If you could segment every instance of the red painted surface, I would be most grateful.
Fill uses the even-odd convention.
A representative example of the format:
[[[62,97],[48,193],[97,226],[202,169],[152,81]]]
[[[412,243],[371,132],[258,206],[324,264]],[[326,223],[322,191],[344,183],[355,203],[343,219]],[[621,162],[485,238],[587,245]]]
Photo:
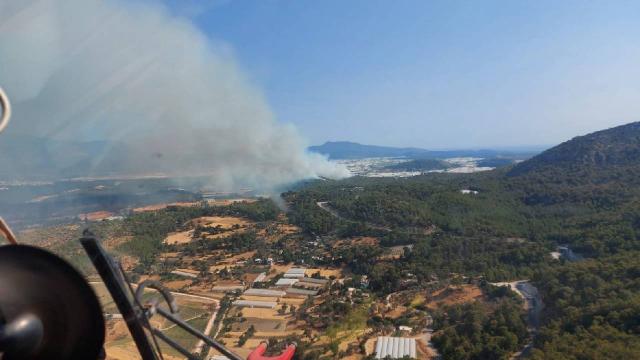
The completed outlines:
[[[247,360],[288,360],[292,359],[296,349],[296,345],[292,344],[287,347],[283,353],[277,356],[271,357],[267,357],[263,356],[267,349],[267,343],[262,343],[248,356]]]

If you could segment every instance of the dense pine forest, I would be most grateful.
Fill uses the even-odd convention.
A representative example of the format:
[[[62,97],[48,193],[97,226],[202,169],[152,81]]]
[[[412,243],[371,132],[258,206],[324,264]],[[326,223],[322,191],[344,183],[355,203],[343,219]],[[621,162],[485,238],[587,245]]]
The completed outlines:
[[[318,181],[282,195],[288,204],[290,219],[312,235],[377,236],[382,247],[406,246],[404,254],[392,262],[374,262],[376,247],[359,246],[345,250],[339,259],[347,264],[357,273],[370,276],[372,290],[384,295],[403,288],[402,273],[415,274],[418,284],[456,274],[491,281],[531,279],[540,291],[544,304],[541,327],[530,356],[537,359],[633,358],[640,350],[640,279],[640,138],[640,122],[573,139],[522,163],[488,172],[472,174],[430,174],[402,179],[353,178],[341,181]],[[494,310],[480,309],[470,305],[452,309],[441,321],[455,324],[436,338],[436,342],[446,359],[486,359],[501,358],[523,341],[522,323],[510,315],[510,299],[497,300]],[[579,261],[557,260],[550,255],[559,245],[566,246],[581,257]],[[516,335],[496,340],[490,350],[485,342],[504,330]]]

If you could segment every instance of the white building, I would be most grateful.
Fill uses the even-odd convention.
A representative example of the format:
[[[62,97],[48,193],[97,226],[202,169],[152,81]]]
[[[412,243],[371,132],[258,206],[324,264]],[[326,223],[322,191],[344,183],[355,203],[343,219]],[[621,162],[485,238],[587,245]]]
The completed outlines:
[[[239,307],[258,308],[262,308],[273,309],[277,306],[276,302],[255,301],[243,300],[237,300],[233,302],[233,305]]]
[[[292,296],[300,296],[302,297],[313,296],[317,295],[318,291],[314,290],[297,289],[292,287],[285,290],[287,295]]]
[[[259,283],[264,282],[264,281],[266,277],[266,273],[264,272],[263,272],[259,274],[253,282],[255,285],[255,283]]]
[[[304,278],[305,276],[306,269],[302,268],[290,268],[283,276],[286,278]]]
[[[376,359],[384,359],[389,356],[392,359],[400,359],[406,356],[413,358],[417,358],[416,351],[416,340],[412,338],[392,337],[378,337],[375,350],[376,354]]]
[[[261,289],[257,289],[253,288],[244,292],[244,295],[248,296],[269,297],[282,297],[286,295],[287,294],[283,291],[279,290]]]
[[[297,278],[282,278],[278,280],[275,285],[279,287],[286,287],[291,286],[299,281]]]

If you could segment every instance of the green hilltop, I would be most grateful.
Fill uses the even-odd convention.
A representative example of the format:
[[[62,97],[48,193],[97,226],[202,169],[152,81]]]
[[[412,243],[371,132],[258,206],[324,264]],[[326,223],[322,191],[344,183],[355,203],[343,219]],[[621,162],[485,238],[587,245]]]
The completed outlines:
[[[283,195],[289,204],[289,218],[310,233],[333,237],[376,236],[383,247],[400,245],[412,248],[393,264],[374,262],[373,250],[358,246],[342,254],[351,267],[370,278],[371,288],[382,295],[403,289],[402,274],[413,273],[419,283],[458,274],[493,282],[529,279],[539,288],[544,304],[541,327],[530,356],[536,359],[632,358],[640,349],[640,225],[640,122],[626,125],[575,138],[548,150],[522,163],[487,172],[471,174],[429,174],[403,179],[352,178],[340,181],[320,181]],[[509,337],[501,338],[480,321],[478,332],[455,326],[436,337],[436,343],[447,358],[468,359],[501,358],[510,351],[512,345],[522,341],[520,328],[511,328]],[[584,259],[576,262],[553,259],[550,254],[560,245],[567,246]],[[316,202],[324,202],[333,209],[334,215],[318,207]],[[457,309],[462,312],[471,316],[477,309]]]

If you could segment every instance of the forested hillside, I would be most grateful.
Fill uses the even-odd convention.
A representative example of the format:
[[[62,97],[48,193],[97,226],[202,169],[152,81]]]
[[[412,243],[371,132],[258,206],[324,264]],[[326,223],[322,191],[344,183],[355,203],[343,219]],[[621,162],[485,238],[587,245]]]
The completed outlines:
[[[630,169],[640,167],[640,122],[632,123],[578,137],[568,141],[544,152],[529,160],[518,165],[509,172],[510,177],[532,173],[539,173],[559,171],[565,177],[570,177],[577,173],[590,174],[589,177],[573,179],[577,182],[592,182],[596,180],[613,179],[613,174],[609,173],[610,170],[617,167]]]
[[[417,276],[418,283],[457,274],[494,281],[533,279],[539,288],[546,307],[542,315],[542,326],[531,356],[541,359],[631,358],[640,351],[640,317],[638,276],[640,271],[640,123],[633,123],[573,139],[520,164],[489,172],[473,174],[431,174],[403,179],[352,178],[347,180],[318,182],[283,195],[290,205],[291,219],[312,234],[338,234],[342,236],[378,236],[382,246],[402,245],[411,247],[400,259],[391,263],[374,262],[370,253],[360,251],[343,257],[362,274],[369,274],[372,288],[384,295],[402,288],[402,274],[408,272]],[[560,245],[566,245],[586,259],[575,262],[553,259],[549,254]],[[444,357],[462,359],[484,359],[481,349],[471,346],[468,352]],[[451,339],[438,338],[443,350],[449,349],[460,333],[450,332]],[[449,321],[475,309],[460,308],[449,316]],[[317,206],[316,202],[323,202],[324,209]]]

